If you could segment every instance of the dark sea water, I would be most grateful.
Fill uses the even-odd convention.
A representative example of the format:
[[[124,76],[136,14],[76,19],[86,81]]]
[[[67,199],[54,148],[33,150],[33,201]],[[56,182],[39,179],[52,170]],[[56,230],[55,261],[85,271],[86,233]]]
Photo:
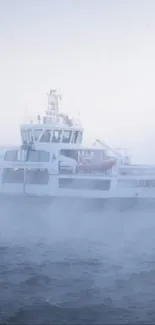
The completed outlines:
[[[155,209],[152,205],[138,207],[132,210],[124,211],[97,209],[87,209],[78,203],[47,202],[40,200],[25,200],[18,199],[14,200],[2,199],[0,205],[0,323],[13,324],[124,324],[155,324]]]

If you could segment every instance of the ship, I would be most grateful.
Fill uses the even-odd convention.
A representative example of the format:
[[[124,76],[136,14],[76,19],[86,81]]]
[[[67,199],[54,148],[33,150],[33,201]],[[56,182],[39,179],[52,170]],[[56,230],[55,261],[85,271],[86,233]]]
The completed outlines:
[[[132,163],[131,158],[127,151],[122,149],[113,149],[102,140],[96,139],[91,146],[85,146],[83,142],[84,129],[79,118],[71,118],[59,110],[59,103],[63,97],[58,93],[56,89],[51,89],[48,94],[48,103],[47,108],[43,116],[37,114],[36,119],[20,125],[21,145],[4,149],[0,156],[0,194],[14,196],[19,195],[23,197],[29,196],[55,198],[78,198],[91,200],[95,199],[103,201],[114,200],[155,199],[155,165],[137,165]]]

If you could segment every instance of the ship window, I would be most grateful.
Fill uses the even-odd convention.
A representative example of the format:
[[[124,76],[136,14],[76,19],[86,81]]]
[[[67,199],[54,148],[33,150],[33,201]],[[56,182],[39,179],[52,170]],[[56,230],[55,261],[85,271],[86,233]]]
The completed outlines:
[[[59,181],[59,188],[73,189],[78,190],[95,190],[108,191],[110,188],[110,180],[96,180],[80,179],[64,178],[60,178]]]
[[[26,141],[27,141],[25,134],[25,130],[23,129],[21,129],[21,137],[23,142]]]
[[[16,169],[10,168],[4,168],[3,170],[2,179],[3,183],[13,183],[20,184],[24,183],[24,169],[22,168],[17,169],[15,168]]]
[[[16,161],[17,159],[17,150],[10,150],[12,151],[7,151],[5,154],[5,160],[8,161]]]
[[[80,143],[82,142],[83,132],[79,132],[77,140],[79,144]]]
[[[37,151],[33,150],[35,151],[31,150],[33,151],[29,151],[28,156],[28,161],[35,162],[49,162],[50,158],[50,153],[48,151],[40,150],[35,150]]]
[[[45,130],[40,140],[40,142],[47,142],[45,143],[50,142],[51,134],[51,130]]]
[[[23,140],[25,141],[22,141],[27,143],[28,142],[27,135],[26,131],[24,129],[23,134]]]
[[[30,130],[27,130],[27,134],[28,140],[29,143],[33,143],[33,135],[32,130],[28,129]]]
[[[33,150],[28,152],[28,156],[27,160],[33,162],[39,162],[39,152],[34,150],[33,152]]]
[[[54,130],[52,140],[52,142],[57,143],[59,143],[61,139],[61,137],[62,131],[60,130]]]
[[[50,153],[48,151],[40,150],[39,153],[39,158],[40,162],[49,162],[50,158]]]
[[[72,143],[77,143],[77,140],[79,132],[78,131],[74,131],[72,137]]]
[[[62,142],[65,143],[69,143],[71,138],[71,131],[65,130],[63,134],[63,137]]]
[[[63,149],[61,150],[60,151],[60,155],[71,158],[77,161],[78,159],[78,151],[76,150],[67,149]]]
[[[49,181],[49,177],[48,170],[46,169],[27,169],[26,172],[26,184],[41,185],[47,185]]]
[[[35,129],[34,132],[34,136],[36,142],[39,138],[42,132],[43,131],[39,129]]]

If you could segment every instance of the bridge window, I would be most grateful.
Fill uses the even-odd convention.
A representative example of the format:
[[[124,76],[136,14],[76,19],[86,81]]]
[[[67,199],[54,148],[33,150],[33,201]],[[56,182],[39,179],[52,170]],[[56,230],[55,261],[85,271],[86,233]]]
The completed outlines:
[[[77,143],[81,143],[82,141],[83,136],[83,132],[79,132],[77,141],[79,142]]]
[[[17,150],[10,150],[12,151],[7,151],[5,154],[5,161],[17,161]]]
[[[62,131],[60,130],[54,130],[53,133],[52,142],[55,143],[59,143],[61,140]]]
[[[29,143],[33,143],[33,133],[31,129],[28,129],[27,131],[27,135],[28,141]]]
[[[49,181],[49,177],[48,170],[46,169],[27,169],[26,172],[26,184],[41,185],[47,185]]]
[[[34,136],[36,142],[39,138],[42,132],[43,131],[39,129],[35,129],[34,132]]]
[[[71,138],[71,133],[73,132],[66,130],[63,132],[63,137],[62,142],[65,143],[69,143]]]
[[[74,131],[72,135],[72,143],[77,143],[77,141],[79,133],[78,131]]]
[[[21,129],[21,137],[23,142],[26,141],[27,142],[26,134],[24,129]]]
[[[50,142],[51,134],[51,130],[45,130],[40,140],[40,142],[42,142],[45,143],[43,142],[49,143]]]

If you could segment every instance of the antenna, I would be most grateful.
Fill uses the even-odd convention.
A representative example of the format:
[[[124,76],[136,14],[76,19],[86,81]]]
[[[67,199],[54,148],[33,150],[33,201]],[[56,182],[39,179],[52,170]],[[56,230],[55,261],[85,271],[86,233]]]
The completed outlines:
[[[28,109],[28,103],[27,100],[24,104],[23,116],[23,120],[25,124],[27,121],[29,116],[27,115],[29,115],[28,112],[29,114]]]
[[[52,121],[57,122],[58,122],[59,116],[59,100],[63,99],[62,98],[60,94],[57,94],[56,89],[50,89],[49,93],[47,94],[48,98],[48,106],[46,111],[46,115],[49,119],[50,117]]]

